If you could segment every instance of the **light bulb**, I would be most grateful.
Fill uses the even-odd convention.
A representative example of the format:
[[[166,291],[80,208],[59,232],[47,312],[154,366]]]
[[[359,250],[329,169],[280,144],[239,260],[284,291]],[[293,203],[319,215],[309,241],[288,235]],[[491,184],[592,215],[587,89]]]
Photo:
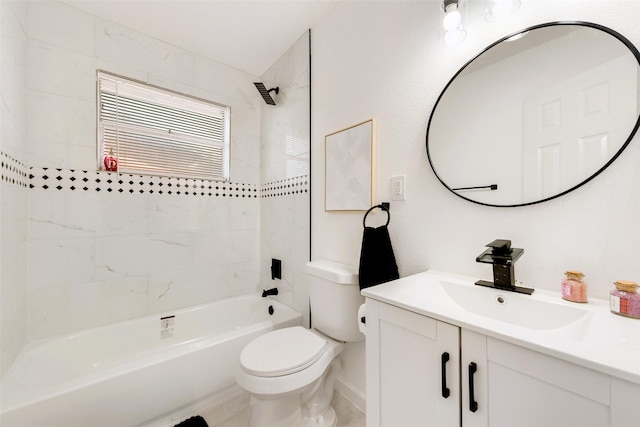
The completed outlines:
[[[461,22],[462,18],[460,13],[457,9],[455,10],[447,12],[443,20],[443,27],[448,31],[454,30],[458,28]]]

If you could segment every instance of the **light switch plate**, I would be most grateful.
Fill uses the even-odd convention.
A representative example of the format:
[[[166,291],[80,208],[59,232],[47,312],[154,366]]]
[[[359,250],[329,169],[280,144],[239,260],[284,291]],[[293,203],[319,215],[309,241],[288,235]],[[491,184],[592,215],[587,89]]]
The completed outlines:
[[[391,200],[396,201],[402,201],[406,200],[406,175],[401,175],[399,176],[393,176],[391,179]]]

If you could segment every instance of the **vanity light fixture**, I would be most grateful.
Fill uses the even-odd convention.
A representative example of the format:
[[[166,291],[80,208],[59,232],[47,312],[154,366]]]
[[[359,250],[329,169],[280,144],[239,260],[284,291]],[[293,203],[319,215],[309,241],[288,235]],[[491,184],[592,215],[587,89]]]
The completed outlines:
[[[507,18],[515,13],[519,9],[520,5],[520,0],[486,0],[485,3],[486,7],[485,10],[485,19],[489,22],[497,22]]]
[[[463,0],[443,0],[443,6],[444,16],[442,25],[444,30],[443,39],[447,45],[454,45],[459,43],[466,38],[466,32],[462,28],[462,6]]]

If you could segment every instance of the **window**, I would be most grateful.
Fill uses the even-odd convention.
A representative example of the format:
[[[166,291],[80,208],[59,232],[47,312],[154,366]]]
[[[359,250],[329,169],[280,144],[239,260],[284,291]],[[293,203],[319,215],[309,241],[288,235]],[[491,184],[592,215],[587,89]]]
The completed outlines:
[[[110,155],[117,159],[119,172],[215,180],[228,180],[230,108],[225,106],[180,94],[104,72],[98,70],[98,169],[104,169],[103,158]]]

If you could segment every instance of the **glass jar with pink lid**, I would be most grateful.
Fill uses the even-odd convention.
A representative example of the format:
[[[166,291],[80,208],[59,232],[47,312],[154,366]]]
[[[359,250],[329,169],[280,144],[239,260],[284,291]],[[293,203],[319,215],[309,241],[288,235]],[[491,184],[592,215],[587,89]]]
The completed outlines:
[[[566,279],[562,283],[562,298],[569,301],[583,303],[587,303],[587,292],[585,283],[581,280],[585,275],[579,271],[566,271]]]
[[[636,291],[638,285],[634,282],[626,280],[619,280],[614,283],[616,288],[610,292],[610,311],[623,316],[633,318],[640,318],[640,295]]]

